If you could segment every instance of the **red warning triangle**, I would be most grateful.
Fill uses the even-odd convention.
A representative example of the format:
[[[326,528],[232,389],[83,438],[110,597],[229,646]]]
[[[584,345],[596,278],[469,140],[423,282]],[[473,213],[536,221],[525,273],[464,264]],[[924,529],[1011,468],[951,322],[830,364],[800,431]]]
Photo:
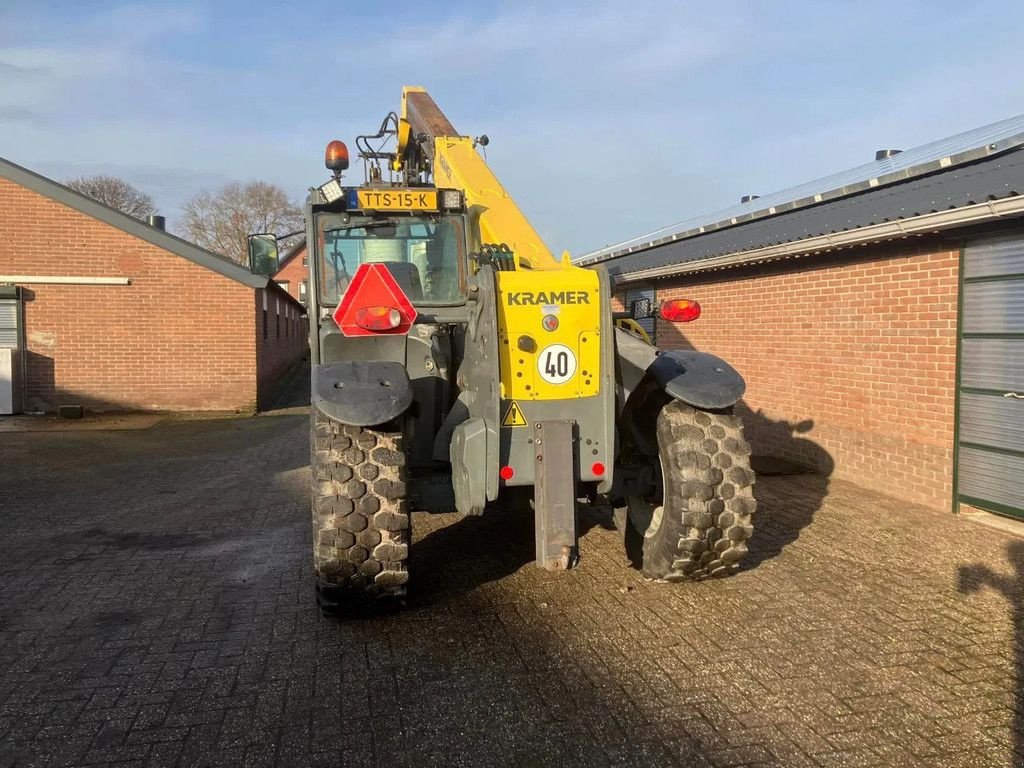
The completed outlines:
[[[344,335],[349,336],[359,336],[381,334],[406,334],[417,317],[417,312],[412,303],[397,282],[385,263],[366,263],[358,267],[332,316]],[[356,319],[358,311],[368,307],[386,307],[398,310],[401,316],[401,321],[397,327],[384,331],[368,330],[358,325]]]

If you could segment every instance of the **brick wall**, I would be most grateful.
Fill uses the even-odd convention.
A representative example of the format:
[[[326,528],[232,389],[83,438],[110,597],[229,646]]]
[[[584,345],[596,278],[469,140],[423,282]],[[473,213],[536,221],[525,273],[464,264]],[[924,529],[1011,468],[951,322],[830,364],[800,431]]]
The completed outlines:
[[[274,381],[294,363],[306,355],[308,348],[308,329],[305,317],[295,305],[287,299],[288,294],[279,286],[273,285],[267,289],[255,291],[256,362],[257,370],[258,403],[261,408],[269,405],[274,393]]]
[[[291,296],[297,300],[301,300],[299,285],[309,280],[309,269],[306,263],[306,249],[302,248],[289,259],[273,277],[274,282],[287,282],[286,289]]]
[[[656,283],[657,299],[696,298],[702,305],[700,320],[676,326],[659,320],[657,344],[666,348],[692,347],[717,354],[733,364],[747,380],[744,415],[755,452],[801,461],[867,487],[946,509],[951,502],[959,250],[945,242],[928,245],[868,248],[840,256],[820,257]]]
[[[98,410],[216,410],[253,409],[257,399],[255,330],[252,311],[254,290],[9,181],[0,178],[0,274],[126,277],[132,281],[129,286],[103,286],[26,284],[25,318],[28,350],[27,394],[30,406],[51,409],[63,403],[79,403]]]

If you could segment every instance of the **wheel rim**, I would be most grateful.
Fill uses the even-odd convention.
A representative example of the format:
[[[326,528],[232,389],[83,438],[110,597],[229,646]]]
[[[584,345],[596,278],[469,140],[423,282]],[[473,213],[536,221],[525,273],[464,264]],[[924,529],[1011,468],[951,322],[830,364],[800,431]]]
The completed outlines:
[[[662,479],[661,484],[662,488],[661,495],[662,503],[657,503],[651,499],[638,495],[627,496],[627,515],[628,523],[647,540],[656,535],[662,524],[664,512],[665,484],[665,473],[663,463],[659,454],[659,466],[661,470]]]

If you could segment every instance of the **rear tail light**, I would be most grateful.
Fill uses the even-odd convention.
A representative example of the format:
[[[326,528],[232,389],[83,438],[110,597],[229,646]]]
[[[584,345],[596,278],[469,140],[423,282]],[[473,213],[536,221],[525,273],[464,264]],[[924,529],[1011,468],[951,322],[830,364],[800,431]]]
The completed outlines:
[[[402,315],[397,308],[385,306],[365,307],[357,310],[355,319],[358,326],[363,329],[370,331],[388,331],[396,328],[402,323]]]
[[[698,302],[690,300],[670,300],[662,303],[660,309],[661,316],[664,320],[672,322],[688,322],[696,319],[700,316],[701,308]]]

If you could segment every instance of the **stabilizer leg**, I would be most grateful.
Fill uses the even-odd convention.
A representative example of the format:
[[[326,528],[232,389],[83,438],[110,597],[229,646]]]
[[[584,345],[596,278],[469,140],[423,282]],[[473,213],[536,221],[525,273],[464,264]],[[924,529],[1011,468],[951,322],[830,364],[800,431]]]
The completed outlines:
[[[534,501],[536,548],[536,564],[548,570],[565,570],[573,566],[578,558],[576,494],[574,447],[574,422],[567,420],[552,420],[534,422],[535,474],[535,497]]]

